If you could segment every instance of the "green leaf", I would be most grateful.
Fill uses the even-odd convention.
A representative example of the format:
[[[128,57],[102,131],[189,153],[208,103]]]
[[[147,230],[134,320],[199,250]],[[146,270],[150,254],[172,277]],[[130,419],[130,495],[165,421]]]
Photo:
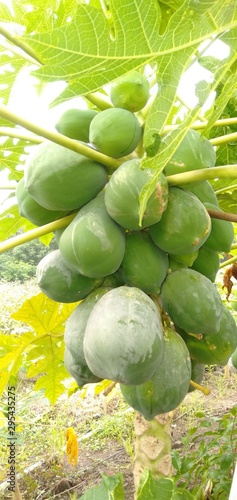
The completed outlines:
[[[125,500],[123,484],[123,479],[122,474],[117,474],[113,476],[106,476],[102,474],[103,479],[102,483],[88,490],[82,496],[78,497],[78,500]]]
[[[153,499],[166,500],[172,500],[173,494],[174,485],[172,480],[167,478],[162,478],[156,481],[152,476],[151,472],[147,469],[142,473],[137,494],[137,500],[149,500]]]
[[[186,490],[179,488],[176,487],[172,497],[172,500],[195,500],[195,498],[191,493]]]

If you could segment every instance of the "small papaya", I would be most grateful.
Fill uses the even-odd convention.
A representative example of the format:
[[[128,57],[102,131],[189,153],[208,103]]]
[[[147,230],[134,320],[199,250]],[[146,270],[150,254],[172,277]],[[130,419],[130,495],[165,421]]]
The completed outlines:
[[[188,333],[182,335],[185,341],[190,354],[191,358],[201,363],[209,365],[215,364],[225,366],[234,351],[237,347],[237,327],[234,319],[228,308],[223,305],[219,329],[214,333],[208,333],[201,335],[191,335]]]
[[[191,380],[196,383],[201,384],[203,380],[205,373],[205,364],[199,362],[192,359],[191,360]],[[195,389],[196,388],[192,385],[190,385],[189,388],[188,392],[193,392]]]
[[[96,383],[100,381],[102,379],[100,379],[93,374],[89,369],[86,364],[80,364],[77,360],[77,359],[70,351],[66,345],[64,355],[64,363],[65,367],[71,376],[73,377],[77,384],[80,388],[89,383]]]
[[[72,108],[65,111],[61,116],[55,126],[56,130],[60,133],[72,139],[78,140],[87,143],[89,142],[89,130],[90,124],[92,120],[98,113],[97,111],[88,109],[76,109]]]
[[[106,209],[104,201],[104,192],[99,195],[79,210],[78,214],[62,233],[59,242],[60,251],[67,266],[73,271],[78,272],[91,278],[103,278],[117,271],[123,259],[125,250],[125,236],[124,231],[109,215]]]
[[[163,173],[147,203],[146,209],[142,219],[142,226],[139,225],[139,215],[140,201],[139,196],[144,186],[154,175],[154,170],[149,168],[141,169],[141,160],[137,159],[133,159],[125,162],[113,173],[105,189],[105,204],[108,212],[113,219],[119,224],[126,229],[133,230],[139,230],[147,227],[160,221],[163,213],[166,209],[168,200],[168,183]]]
[[[178,263],[183,265],[183,267],[191,267],[197,258],[198,256],[199,250],[196,250],[196,251],[190,254],[181,254],[175,255],[169,254],[169,257]]]
[[[102,296],[110,291],[111,288],[102,286],[94,290],[83,300],[82,300],[74,310],[68,319],[65,326],[64,337],[65,343],[72,355],[80,366],[84,366],[88,369],[84,354],[84,350],[83,345],[85,332],[88,319],[95,305]]]
[[[165,338],[162,362],[159,365],[153,376],[149,380],[142,384],[133,386],[129,385],[120,384],[121,392],[126,402],[134,409],[142,414],[145,419],[151,420],[156,416],[170,411],[178,407],[188,392],[191,375],[191,362],[189,353],[184,341],[176,332],[169,328],[164,328],[164,334]]]
[[[202,203],[210,203],[216,206],[218,206],[218,200],[214,190],[211,184],[206,180],[199,183],[192,183],[184,185],[180,185],[182,188],[193,193]]]
[[[166,276],[168,271],[168,267],[169,263],[167,254],[158,248],[153,242],[148,234],[139,231],[125,234],[125,242],[126,244],[124,257],[117,273],[121,278],[124,283],[130,286],[137,287],[147,293],[160,293],[160,287]]]
[[[179,188],[171,187],[169,191],[167,207],[162,216],[160,221],[150,227],[149,232],[155,244],[164,251],[172,255],[192,254],[204,244],[210,234],[211,228],[211,219],[205,207],[196,196],[189,192]]]
[[[114,158],[119,158],[127,155],[134,151],[138,144],[141,138],[142,130],[138,120],[135,115],[126,109],[118,108],[109,108],[97,114],[93,119],[90,125],[89,136],[89,141],[98,151]]]
[[[229,253],[234,239],[234,232],[233,223],[229,221],[219,219],[212,217],[211,222],[212,222],[211,231],[205,243],[205,246],[215,251],[220,252],[224,252]],[[208,209],[216,210],[222,213],[222,210],[214,205],[209,203],[203,203],[207,210]]]
[[[107,175],[106,168],[102,165],[82,155],[50,141],[46,141],[33,148],[26,161],[24,179],[25,177],[25,188],[34,199],[41,205],[49,210],[72,210],[80,208],[96,196],[106,184],[107,180]]]
[[[210,141],[195,130],[189,129],[178,147],[172,157],[169,161],[165,167],[164,172],[166,176],[172,175],[189,171],[199,169],[207,168],[215,166],[216,159],[216,155],[215,150]],[[166,143],[167,139],[165,135],[162,142]]]
[[[17,184],[15,193],[18,205],[18,209],[21,216],[24,217],[37,226],[41,226],[49,223],[59,219],[69,214],[69,211],[65,211],[57,210],[58,211],[49,210],[40,205],[28,192],[25,188],[24,183],[24,177]]]
[[[156,306],[149,296],[136,287],[121,286],[110,291],[101,297],[95,305],[88,319],[84,339],[84,352],[86,361],[91,371],[99,377],[127,384],[141,384],[150,378],[154,373],[162,359],[163,354],[164,342],[161,319]]]
[[[217,273],[219,269],[220,262],[219,261],[219,253],[209,248],[205,244],[199,249],[197,257],[193,263],[191,267],[191,269],[195,270],[202,274],[208,278],[213,282],[215,282],[215,280]]]
[[[54,250],[47,255],[38,263],[36,271],[36,277],[37,283],[43,293],[56,302],[68,303],[80,301],[85,298],[88,294],[102,283],[102,280],[85,277],[82,274],[71,271],[66,265],[59,250]]]
[[[128,110],[132,112],[136,112],[142,109],[146,104],[149,98],[149,83],[145,76],[138,72],[134,70],[122,76],[113,82],[111,86],[110,93],[110,98],[113,105],[118,108],[123,108]]]
[[[194,270],[182,268],[184,269],[178,269],[167,276],[161,287],[161,299],[164,309],[173,321],[175,325],[188,332],[193,333],[209,334],[218,332],[223,308],[221,298],[215,285],[206,277]]]

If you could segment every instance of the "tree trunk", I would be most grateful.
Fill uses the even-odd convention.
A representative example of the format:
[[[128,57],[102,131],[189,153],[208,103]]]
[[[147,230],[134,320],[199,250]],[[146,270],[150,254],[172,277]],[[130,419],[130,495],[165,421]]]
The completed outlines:
[[[173,416],[173,412],[163,414],[159,415],[149,422],[141,415],[138,413],[135,414],[134,422],[135,438],[135,452],[134,475],[134,479],[135,491],[137,491],[142,473],[145,469],[149,469],[155,479],[162,477],[171,477],[173,473],[171,454],[171,425]]]

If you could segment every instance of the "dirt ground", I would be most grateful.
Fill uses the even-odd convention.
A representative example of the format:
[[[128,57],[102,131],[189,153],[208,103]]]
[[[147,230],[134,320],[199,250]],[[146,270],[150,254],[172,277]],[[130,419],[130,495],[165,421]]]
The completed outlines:
[[[33,470],[29,471],[30,464],[18,482],[24,500],[74,500],[79,497],[89,488],[101,482],[101,471],[108,475],[113,475],[119,472],[123,473],[126,500],[133,500],[134,496],[133,475],[133,467],[132,460],[120,442],[108,438],[104,447],[98,450],[89,448],[86,440],[80,443],[79,459],[76,467],[69,465],[66,456],[60,457],[55,454],[46,460],[42,460]],[[199,401],[201,406],[205,408],[206,414],[218,416],[226,413],[237,404],[236,375],[231,375],[231,379],[225,379],[223,369],[219,369],[211,376],[211,384],[207,373],[203,384],[211,388],[211,395],[205,396],[200,392],[195,391],[195,404]],[[177,409],[174,416],[172,427],[172,447],[179,449],[182,454],[182,440],[190,423],[191,408],[194,400],[193,393],[186,395],[183,407],[188,410]],[[117,409],[116,396],[105,409],[103,401],[96,399],[96,405],[90,400],[85,399],[83,405],[88,418],[99,418],[105,411],[110,414],[112,419]],[[5,490],[3,497],[0,492],[0,498],[6,500],[11,498]],[[222,391],[216,382],[221,380],[217,377],[221,377]],[[73,395],[71,404],[74,405]]]

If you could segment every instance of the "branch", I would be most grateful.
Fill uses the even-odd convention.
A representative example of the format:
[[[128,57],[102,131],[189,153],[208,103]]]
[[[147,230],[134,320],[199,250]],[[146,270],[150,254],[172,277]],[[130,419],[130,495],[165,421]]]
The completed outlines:
[[[69,224],[75,217],[77,214],[76,212],[65,217],[53,222],[47,224],[40,227],[35,228],[22,234],[13,237],[7,240],[0,243],[0,254],[5,252],[20,245],[28,242],[45,235],[58,229],[61,229],[69,225]]]
[[[190,171],[178,174],[167,176],[167,180],[170,186],[179,186],[183,184],[187,184],[191,182],[209,180],[207,179],[224,178],[237,178],[237,164],[233,164],[235,165],[230,165],[220,166],[202,169]]]
[[[210,217],[223,220],[234,222],[237,222],[237,215],[231,213],[223,212],[225,211],[220,211],[212,209],[207,209],[208,214],[209,212]]]
[[[20,116],[15,114],[2,104],[0,104],[0,116],[8,120],[13,123],[20,125],[34,133],[56,143],[74,151],[83,155],[108,167],[115,168],[122,163],[110,157],[103,154],[80,142],[69,138],[57,132],[51,131],[44,128],[27,120]]]
[[[13,44],[18,47],[29,56],[34,64],[37,63],[38,65],[42,65],[43,64],[31,47],[26,44],[20,37],[17,37],[8,32],[3,26],[0,26],[0,34],[2,35],[9,41]]]

